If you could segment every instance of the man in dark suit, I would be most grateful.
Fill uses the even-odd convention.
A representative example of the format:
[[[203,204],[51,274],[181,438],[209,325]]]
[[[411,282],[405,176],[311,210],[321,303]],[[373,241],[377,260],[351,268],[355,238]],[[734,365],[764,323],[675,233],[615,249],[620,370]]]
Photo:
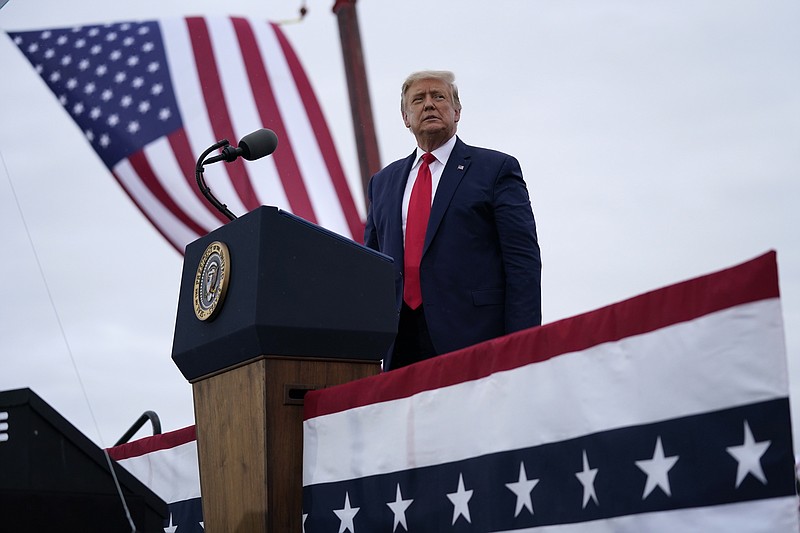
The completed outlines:
[[[418,147],[410,156],[390,164],[372,177],[367,190],[370,204],[365,231],[365,245],[394,258],[398,284],[399,326],[394,346],[384,361],[384,369],[393,369],[541,323],[541,262],[534,218],[527,190],[518,161],[514,157],[495,151],[466,145],[455,134],[461,115],[461,106],[453,74],[446,71],[425,71],[412,74],[403,84],[401,94],[401,112],[405,124],[415,136]]]

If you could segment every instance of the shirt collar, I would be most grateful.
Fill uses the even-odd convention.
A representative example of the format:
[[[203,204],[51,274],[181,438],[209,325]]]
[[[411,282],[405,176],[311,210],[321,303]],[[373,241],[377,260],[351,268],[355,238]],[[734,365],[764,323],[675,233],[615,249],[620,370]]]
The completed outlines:
[[[436,158],[438,162],[440,162],[445,166],[454,148],[456,142],[457,136],[453,135],[446,143],[431,152]],[[415,168],[420,164],[422,155],[427,152],[418,147],[416,150]]]

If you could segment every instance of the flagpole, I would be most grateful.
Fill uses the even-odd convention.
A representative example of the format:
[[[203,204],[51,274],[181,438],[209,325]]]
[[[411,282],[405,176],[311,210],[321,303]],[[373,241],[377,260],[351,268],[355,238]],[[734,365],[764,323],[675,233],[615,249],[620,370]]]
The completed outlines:
[[[356,0],[336,0],[333,9],[338,19],[343,58],[348,86],[352,117],[360,170],[361,174],[365,205],[368,203],[367,188],[370,177],[381,168],[376,134],[371,107],[364,59],[356,10]]]

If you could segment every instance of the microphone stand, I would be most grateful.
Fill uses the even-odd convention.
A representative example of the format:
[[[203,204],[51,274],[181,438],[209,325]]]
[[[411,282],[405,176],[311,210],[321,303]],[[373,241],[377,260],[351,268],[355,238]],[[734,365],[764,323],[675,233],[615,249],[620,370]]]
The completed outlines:
[[[203,152],[198,159],[196,165],[196,179],[199,189],[209,202],[227,217],[231,221],[237,218],[227,207],[227,205],[223,204],[216,199],[211,192],[210,188],[205,183],[203,174],[204,170],[204,160],[213,151],[227,146],[231,143],[226,139],[222,139]]]

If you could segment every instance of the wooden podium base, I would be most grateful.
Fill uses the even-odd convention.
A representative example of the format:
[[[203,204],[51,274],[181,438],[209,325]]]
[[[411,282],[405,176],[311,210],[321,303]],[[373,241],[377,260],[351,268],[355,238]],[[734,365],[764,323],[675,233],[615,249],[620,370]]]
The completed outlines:
[[[205,531],[213,533],[281,533],[302,531],[302,494],[303,396],[305,392],[378,374],[380,370],[380,361],[357,361],[276,356],[264,356],[242,365],[193,382],[193,390]]]

